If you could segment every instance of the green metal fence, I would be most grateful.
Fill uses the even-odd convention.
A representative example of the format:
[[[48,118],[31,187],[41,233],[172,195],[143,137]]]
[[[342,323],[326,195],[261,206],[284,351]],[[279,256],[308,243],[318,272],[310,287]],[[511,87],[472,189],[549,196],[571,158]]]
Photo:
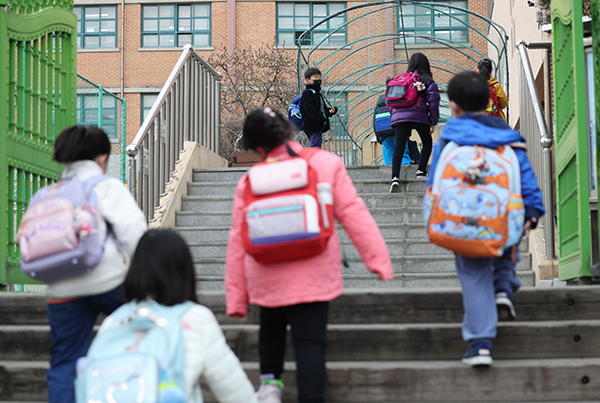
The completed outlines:
[[[52,146],[55,137],[63,128],[76,123],[76,17],[72,12],[72,1],[66,0],[41,1],[15,0],[7,8],[7,0],[0,0],[0,256],[0,289],[6,289],[7,284],[26,284],[34,282],[19,270],[19,252],[16,240],[16,232],[26,206],[35,191],[59,178],[62,166],[52,160]]]
[[[111,142],[111,153],[109,157],[107,174],[125,182],[125,170],[126,124],[126,100],[117,96],[78,74],[77,77],[77,124],[98,126],[106,132]]]

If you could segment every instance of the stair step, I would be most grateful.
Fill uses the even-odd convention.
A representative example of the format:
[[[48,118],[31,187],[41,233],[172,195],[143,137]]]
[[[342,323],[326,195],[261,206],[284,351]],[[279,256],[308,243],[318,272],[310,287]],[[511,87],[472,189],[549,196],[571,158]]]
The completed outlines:
[[[445,252],[444,250],[440,249],[441,253],[435,256],[429,254],[395,255],[391,256],[394,273],[398,274],[422,274],[449,273],[455,276],[456,273],[454,255]],[[225,269],[225,257],[225,253],[215,253],[215,257],[201,256],[193,253],[197,276],[220,276],[224,275]],[[343,267],[342,271],[344,276],[355,275],[362,277],[376,279],[376,275],[369,272],[353,246],[347,244],[343,249],[346,253],[347,261],[350,267]],[[521,260],[516,267],[516,271],[525,271],[531,269],[531,255],[523,252]],[[218,246],[213,251],[220,252],[226,246]],[[198,251],[195,247],[193,250]]]
[[[370,210],[385,208],[394,208],[398,209],[411,208],[417,208],[422,209],[423,199],[423,193],[415,193],[397,193],[393,194],[385,193],[374,193],[362,194],[361,197]],[[223,211],[231,211],[233,208],[233,197],[216,195],[217,196],[205,196],[191,195],[182,197],[182,211],[208,211],[212,210]]]
[[[572,359],[496,360],[491,368],[479,369],[467,367],[458,360],[446,361],[402,361],[328,362],[327,401],[332,403],[399,402],[573,402],[597,401],[600,392],[600,379],[596,375],[600,370],[600,358]],[[0,401],[46,401],[46,378],[47,362],[26,362],[2,361],[0,367],[3,387],[0,391]],[[296,401],[295,364],[287,362],[282,379],[286,386],[283,392],[283,401]],[[243,366],[250,379],[256,386],[259,376],[258,362],[244,362]],[[217,402],[204,385],[203,392],[205,402]]]
[[[367,272],[363,274],[344,274],[343,281],[345,288],[358,288],[362,289],[369,288],[391,289],[400,288],[426,288],[449,287],[457,287],[460,285],[456,274],[452,272],[442,273],[396,273],[393,281],[379,281],[376,275]],[[199,291],[224,291],[225,288],[223,275],[198,275],[197,278]],[[516,273],[523,286],[534,286],[534,273],[529,269],[524,271],[517,271]]]
[[[346,289],[342,295],[331,302],[329,324],[378,324],[401,323],[449,323],[462,321],[462,296],[460,288],[412,289],[390,289]],[[600,287],[593,286],[544,288],[524,287],[515,294],[515,304],[519,321],[572,320],[600,320]],[[23,293],[0,293],[0,325],[48,325],[46,314],[46,302],[43,295]],[[199,299],[201,303],[211,309],[221,324],[258,324],[257,309],[251,305],[248,317],[244,319],[228,318],[225,313],[225,296],[223,292],[199,292]],[[28,307],[26,312],[22,307]]]
[[[193,226],[229,226],[231,222],[231,210],[223,210],[217,211],[210,209],[205,210],[183,211],[176,214],[176,227]],[[408,207],[406,208],[376,208],[371,210],[371,214],[379,225],[386,224],[423,224],[422,207]]]
[[[237,182],[192,182],[188,184],[188,195],[193,196],[221,196],[234,197]],[[381,180],[354,180],[353,183],[356,189],[359,194],[372,193],[378,193],[385,194],[389,193],[390,179]],[[411,181],[403,180],[400,184],[400,194],[411,193],[419,193],[423,194],[425,189],[425,182],[421,181]]]
[[[467,348],[467,344],[461,340],[461,323],[400,324],[329,324],[327,338],[328,342],[327,361],[387,361],[410,360],[446,360],[460,359]],[[498,336],[494,341],[494,357],[501,359],[576,358],[600,357],[600,346],[595,337],[600,333],[600,320],[571,320],[569,321],[517,322],[498,323]],[[0,361],[15,360],[33,360],[50,359],[50,326],[0,326],[0,341],[3,347],[0,353]],[[258,325],[249,325],[222,325],[228,343],[238,358],[243,361],[255,361],[259,360],[258,349]],[[287,359],[293,360],[293,352],[289,348]]]

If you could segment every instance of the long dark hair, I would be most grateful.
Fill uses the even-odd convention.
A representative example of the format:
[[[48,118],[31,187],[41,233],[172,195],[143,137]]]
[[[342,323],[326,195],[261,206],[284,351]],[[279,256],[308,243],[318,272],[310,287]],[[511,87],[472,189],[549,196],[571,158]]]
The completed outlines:
[[[189,300],[197,303],[195,270],[190,251],[184,239],[176,232],[169,230],[149,230],[140,239],[124,282],[124,294],[127,301],[135,300],[152,299],[162,305],[171,306],[182,303]]]
[[[479,73],[485,77],[486,79],[490,78],[493,72],[493,65],[491,60],[489,59],[482,59],[478,64],[478,69]]]
[[[417,71],[419,75],[420,80],[424,83],[433,81],[433,76],[431,70],[429,61],[427,57],[422,53],[419,52],[412,55],[409,60],[407,71],[411,72],[413,71]]]
[[[55,151],[53,157],[54,160],[61,163],[70,163],[81,160],[92,160],[101,155],[110,154],[111,149],[111,145],[107,135],[103,130],[93,126],[72,126],[63,130],[54,143],[54,147]]]
[[[243,136],[242,138],[244,147],[250,150],[256,150],[257,147],[262,147],[268,152],[291,139],[292,135],[292,129],[288,120],[279,113],[268,107],[257,109],[250,113],[247,117],[243,127]]]

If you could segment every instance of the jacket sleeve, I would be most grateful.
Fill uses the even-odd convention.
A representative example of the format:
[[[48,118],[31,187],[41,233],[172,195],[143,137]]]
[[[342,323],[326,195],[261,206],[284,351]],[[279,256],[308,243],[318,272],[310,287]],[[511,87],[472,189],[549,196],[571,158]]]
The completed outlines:
[[[393,280],[394,274],[387,246],[377,224],[371,215],[363,200],[359,197],[342,161],[338,157],[333,189],[334,207],[334,216],[340,223],[347,233],[360,254],[368,270],[379,275],[379,280]]]
[[[320,96],[321,95],[307,89],[302,95],[301,106],[301,113],[305,122],[307,119],[318,124],[323,124],[326,120],[325,116],[321,113],[320,104],[321,101]]]
[[[538,182],[525,149],[521,148],[514,148],[520,163],[521,179],[521,192],[523,197],[525,208],[525,215],[526,219],[534,217],[534,218],[539,219],[545,212],[542,193],[538,186]]]
[[[500,109],[505,109],[508,105],[508,98],[502,87],[497,81],[493,86],[494,89],[497,95],[498,101],[498,105]]]
[[[216,319],[212,313],[208,312],[203,314],[203,329],[198,329],[204,333],[203,342],[203,348],[205,356],[203,367],[201,372],[204,379],[215,396],[220,403],[253,403],[257,402],[254,392],[254,389],[242,367],[238,359],[227,344],[221,329]]]
[[[121,182],[114,178],[110,178],[96,185],[95,189],[98,200],[99,213],[102,218],[111,225],[115,236],[126,254],[132,258],[140,238],[148,229],[146,217],[131,194]]]
[[[243,209],[244,205],[243,197],[246,175],[238,183],[234,199],[234,203],[228,242],[226,260],[225,284],[226,292],[226,310],[228,315],[233,316],[246,316],[248,309],[248,292],[246,283],[245,266],[245,250],[243,245],[242,234]]]
[[[435,82],[431,82],[426,89],[426,98],[428,107],[429,115],[429,122],[430,126],[434,126],[438,124],[439,120],[439,107],[440,99],[439,88]]]

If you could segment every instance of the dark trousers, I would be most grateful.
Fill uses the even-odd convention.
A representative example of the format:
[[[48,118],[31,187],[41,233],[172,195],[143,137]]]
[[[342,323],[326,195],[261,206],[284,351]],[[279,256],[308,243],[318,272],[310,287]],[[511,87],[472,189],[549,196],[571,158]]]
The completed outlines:
[[[422,142],[423,147],[421,151],[421,158],[419,164],[418,169],[425,172],[432,150],[432,137],[430,133],[430,127],[427,123],[405,122],[401,122],[394,125],[395,137],[396,141],[392,165],[392,178],[399,177],[400,169],[402,160],[407,142],[411,135],[413,129],[417,130]]]
[[[93,329],[99,313],[108,315],[124,303],[123,291],[121,286],[102,294],[87,297],[83,297],[61,303],[47,303],[47,314],[51,330],[51,354],[50,367],[47,374],[48,398],[48,403],[75,403],[74,381],[76,376],[76,361],[87,354],[91,342]]]
[[[286,342],[287,325],[291,325],[292,342],[296,359],[298,395],[298,403],[321,403],[325,401],[326,370],[325,366],[326,354],[326,332],[328,317],[328,302],[317,302],[276,308],[260,308],[259,354],[261,374],[274,374],[276,379],[280,379],[284,368],[284,361]]]
[[[310,142],[310,147],[312,147],[321,148],[322,146],[323,134],[320,132],[317,133],[307,134],[307,136]]]

